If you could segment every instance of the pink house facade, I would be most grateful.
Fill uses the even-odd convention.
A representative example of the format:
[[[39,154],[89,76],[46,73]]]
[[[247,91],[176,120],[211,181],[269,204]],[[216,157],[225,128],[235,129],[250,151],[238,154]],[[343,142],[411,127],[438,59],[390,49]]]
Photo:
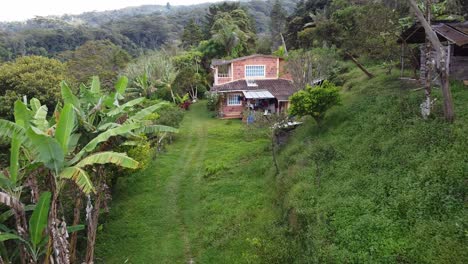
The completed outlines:
[[[255,111],[262,111],[267,114],[271,114],[286,111],[289,106],[289,98],[293,93],[297,91],[293,86],[291,77],[285,69],[285,61],[281,58],[269,55],[252,55],[230,60],[213,60],[211,67],[214,74],[214,83],[211,91],[220,95],[219,116],[222,118],[242,118],[243,114],[246,110]]]

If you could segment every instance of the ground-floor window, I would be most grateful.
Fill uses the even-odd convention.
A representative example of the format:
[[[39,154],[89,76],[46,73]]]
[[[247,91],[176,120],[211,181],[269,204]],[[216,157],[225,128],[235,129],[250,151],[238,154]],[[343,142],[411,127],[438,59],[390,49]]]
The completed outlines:
[[[227,105],[241,105],[241,96],[243,96],[239,93],[234,93],[236,94],[228,94],[227,97]]]

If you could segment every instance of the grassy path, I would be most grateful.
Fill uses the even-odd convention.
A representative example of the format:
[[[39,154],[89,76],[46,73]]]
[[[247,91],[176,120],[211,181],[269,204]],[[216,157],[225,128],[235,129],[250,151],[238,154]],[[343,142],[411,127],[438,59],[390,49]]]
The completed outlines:
[[[266,149],[267,141],[246,136],[239,121],[227,121],[210,118],[203,102],[192,106],[182,123],[180,131],[174,144],[169,146],[167,152],[160,155],[144,170],[120,179],[117,184],[110,215],[98,236],[97,263],[191,263],[240,263],[252,261],[257,257],[258,250],[249,241],[262,238],[274,218],[271,206],[270,181],[266,175],[271,163]]]

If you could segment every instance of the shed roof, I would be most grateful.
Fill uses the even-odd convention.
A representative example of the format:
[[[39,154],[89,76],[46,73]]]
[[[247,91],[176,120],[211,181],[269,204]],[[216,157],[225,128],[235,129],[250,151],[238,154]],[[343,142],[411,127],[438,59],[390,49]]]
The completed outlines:
[[[439,38],[443,41],[447,40],[459,46],[463,46],[468,44],[468,21],[466,22],[436,22],[431,26],[434,31],[438,34]],[[399,43],[404,42],[412,44],[413,43],[425,43],[425,33],[424,29],[420,23],[417,23],[405,31],[401,35],[401,39],[398,41]]]
[[[257,91],[261,90],[270,92],[275,98],[281,101],[287,101],[291,95],[297,91],[292,82],[288,80],[284,79],[265,79],[261,80],[255,80],[256,86],[248,85],[245,80],[240,80],[219,85],[213,86],[211,91],[218,92],[243,91]]]

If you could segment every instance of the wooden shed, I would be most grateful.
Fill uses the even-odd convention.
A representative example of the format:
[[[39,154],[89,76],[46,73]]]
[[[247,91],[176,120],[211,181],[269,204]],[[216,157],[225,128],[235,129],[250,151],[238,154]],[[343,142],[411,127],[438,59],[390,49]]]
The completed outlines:
[[[447,50],[447,58],[446,60],[449,73],[451,79],[460,80],[468,80],[468,22],[443,22],[439,21],[432,24],[432,29],[435,31],[441,42]],[[421,51],[420,54],[420,80],[424,80],[426,75],[426,60],[428,59],[425,50],[425,45],[424,45],[426,38],[424,29],[421,24],[417,23],[402,33],[399,42],[403,44],[421,44],[420,47]],[[435,53],[431,53],[432,56]]]

